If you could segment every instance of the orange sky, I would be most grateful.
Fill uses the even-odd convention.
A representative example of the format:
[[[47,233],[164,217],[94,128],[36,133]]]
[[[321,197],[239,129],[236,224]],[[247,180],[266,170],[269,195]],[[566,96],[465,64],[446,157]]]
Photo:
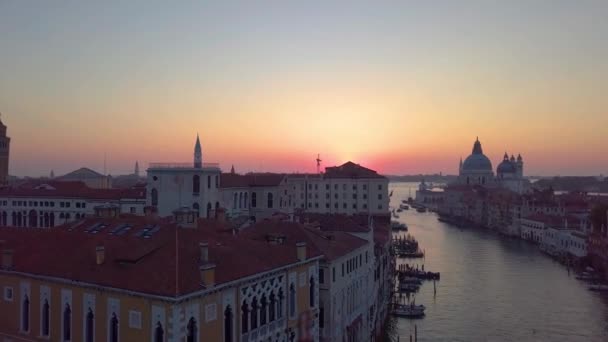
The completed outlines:
[[[607,112],[608,46],[607,6],[601,2],[588,6],[552,2],[461,5],[397,4],[382,6],[355,4],[346,11],[340,6],[315,1],[304,4],[276,4],[267,8],[246,3],[235,5],[193,3],[167,7],[162,4],[151,4],[144,10],[134,4],[80,4],[72,6],[28,5],[26,1],[7,4],[0,11],[0,71],[0,109],[12,140],[10,173],[18,175],[46,175],[53,169],[57,175],[84,165],[102,171],[106,154],[108,173],[122,174],[131,172],[136,159],[145,167],[149,161],[190,161],[196,132],[201,134],[205,161],[219,161],[227,171],[233,163],[239,171],[314,171],[316,154],[321,154],[325,167],[351,160],[390,174],[456,172],[459,158],[467,156],[477,135],[495,166],[506,152],[523,154],[527,174],[596,174],[608,172]]]

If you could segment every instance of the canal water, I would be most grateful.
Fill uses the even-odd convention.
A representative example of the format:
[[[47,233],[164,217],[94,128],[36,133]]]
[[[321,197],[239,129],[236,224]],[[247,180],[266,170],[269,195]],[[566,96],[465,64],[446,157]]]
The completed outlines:
[[[398,318],[397,329],[401,341],[408,341],[417,326],[419,341],[608,341],[608,296],[588,291],[586,283],[576,280],[574,274],[539,251],[537,247],[523,241],[502,237],[490,232],[477,229],[462,229],[438,221],[435,213],[420,213],[410,209],[399,214],[399,221],[404,222],[409,226],[409,231],[419,242],[426,255],[424,259],[398,259],[398,263],[424,264],[427,271],[441,272],[441,280],[436,283],[436,295],[431,281],[424,283],[416,297],[416,304],[426,305],[426,317],[418,320]],[[394,191],[391,201],[391,207],[397,207],[402,200],[415,195],[416,183],[391,183],[390,188]]]

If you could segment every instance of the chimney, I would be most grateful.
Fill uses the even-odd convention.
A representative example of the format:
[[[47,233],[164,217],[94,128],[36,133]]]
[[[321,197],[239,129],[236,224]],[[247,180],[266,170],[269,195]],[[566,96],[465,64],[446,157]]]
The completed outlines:
[[[96,249],[96,263],[97,265],[101,265],[104,264],[105,260],[105,247],[103,246],[97,246]]]
[[[201,242],[199,243],[200,253],[201,263],[204,264],[208,263],[209,261],[209,252],[208,243],[206,242]]]
[[[307,252],[306,243],[304,242],[300,242],[296,243],[298,261],[305,261],[307,258]]]
[[[2,268],[6,270],[9,270],[13,268],[13,259],[14,251],[11,249],[4,249],[3,253],[2,254]]]
[[[108,203],[94,207],[95,215],[96,217],[101,218],[115,218],[119,216],[120,212],[120,206],[119,206],[115,204]]]
[[[158,210],[156,207],[152,206],[146,206],[144,209],[144,213],[145,217],[152,219],[157,219],[158,217]]]
[[[216,265],[213,263],[207,263],[200,266],[200,273],[202,285],[207,288],[212,288],[215,284],[215,273]]]
[[[174,220],[180,228],[198,228],[198,219],[195,211],[187,207],[181,207],[173,212]]]

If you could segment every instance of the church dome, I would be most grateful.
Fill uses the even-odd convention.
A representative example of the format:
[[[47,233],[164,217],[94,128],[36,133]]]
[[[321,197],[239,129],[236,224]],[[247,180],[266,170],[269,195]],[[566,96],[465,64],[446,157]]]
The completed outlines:
[[[492,165],[490,160],[483,153],[482,149],[481,144],[478,139],[477,139],[474,145],[471,155],[464,160],[462,167],[462,171],[488,171],[492,172]]]
[[[504,161],[500,163],[497,169],[497,173],[516,173],[516,167],[513,162],[509,161]]]

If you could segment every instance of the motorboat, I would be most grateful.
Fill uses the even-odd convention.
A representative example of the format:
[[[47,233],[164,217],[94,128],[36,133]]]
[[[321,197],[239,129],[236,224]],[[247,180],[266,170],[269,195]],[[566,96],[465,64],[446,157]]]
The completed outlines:
[[[424,207],[419,207],[415,210],[417,210],[417,212],[422,213],[426,212],[428,210]]]
[[[397,210],[398,214],[399,213],[403,212],[403,210],[404,209],[400,208],[398,209]]]
[[[596,285],[590,285],[588,288],[589,290],[594,291],[601,292],[608,291],[608,285],[594,284]]]
[[[402,283],[402,281],[399,285],[399,291],[402,292],[416,292],[419,290],[420,286],[421,285],[416,284]]]
[[[407,225],[405,223],[401,223],[396,221],[391,221],[391,229],[397,231],[407,231],[408,229]]]
[[[424,317],[425,313],[425,309],[426,309],[424,305],[406,304],[396,304],[393,309],[393,315],[401,317],[410,318],[419,318]]]
[[[422,283],[423,282],[419,279],[414,277],[405,277],[402,279],[400,279],[400,283],[409,284],[421,285]]]

